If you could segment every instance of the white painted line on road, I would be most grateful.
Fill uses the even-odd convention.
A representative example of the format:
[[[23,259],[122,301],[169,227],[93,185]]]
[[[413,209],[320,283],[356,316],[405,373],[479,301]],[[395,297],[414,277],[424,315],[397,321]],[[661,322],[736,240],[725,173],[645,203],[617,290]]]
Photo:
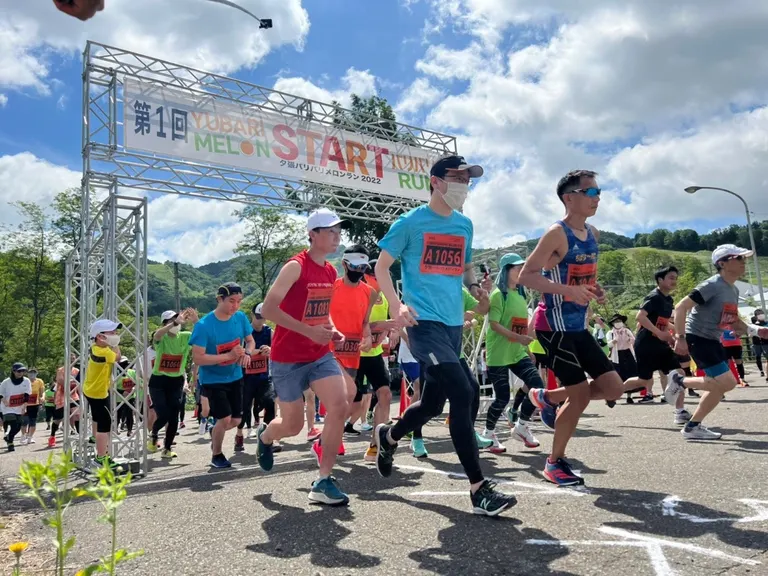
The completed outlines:
[[[679,496],[671,495],[664,498],[661,503],[662,513],[665,516],[676,517],[690,522],[699,524],[720,522],[733,523],[740,523],[763,522],[768,521],[768,501],[753,499],[739,499],[738,502],[746,505],[753,509],[756,513],[755,515],[741,518],[726,517],[720,518],[705,518],[676,510],[678,506],[683,501]]]
[[[586,495],[588,492],[580,492],[575,489],[566,487],[556,488],[547,487],[537,484],[527,483],[492,477],[487,477],[487,479],[495,482],[500,485],[510,485],[533,490],[540,494],[561,495],[580,497]],[[399,469],[413,471],[431,473],[446,476],[452,476],[458,478],[467,478],[466,474],[455,472],[451,472],[429,468],[406,465],[396,464],[394,466]]]
[[[753,516],[740,519],[736,521],[740,523],[751,522],[755,522],[768,521],[768,501],[764,500],[748,499],[739,499],[739,502],[743,503],[752,508],[758,513]]]

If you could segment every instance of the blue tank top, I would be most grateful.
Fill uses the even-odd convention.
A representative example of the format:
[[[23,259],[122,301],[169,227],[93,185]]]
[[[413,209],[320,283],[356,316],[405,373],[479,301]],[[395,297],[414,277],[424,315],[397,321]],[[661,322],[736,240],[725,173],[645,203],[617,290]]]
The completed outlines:
[[[565,232],[568,242],[568,251],[563,260],[552,269],[544,272],[545,277],[556,283],[570,285],[595,285],[597,276],[598,245],[590,227],[587,227],[587,238],[583,241],[576,237],[573,231],[563,221],[557,221]],[[561,295],[544,294],[545,316],[549,331],[582,331],[587,329],[587,307],[568,300]]]

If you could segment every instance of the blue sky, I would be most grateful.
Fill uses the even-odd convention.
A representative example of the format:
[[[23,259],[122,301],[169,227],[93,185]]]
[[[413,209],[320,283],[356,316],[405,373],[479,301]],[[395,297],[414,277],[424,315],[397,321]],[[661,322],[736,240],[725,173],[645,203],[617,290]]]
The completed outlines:
[[[754,2],[734,1],[728,18],[722,18],[716,0],[676,2],[674,15],[662,0],[630,1],[619,7],[606,0],[402,0],[374,3],[345,0],[239,0],[262,17],[273,17],[276,26],[251,45],[255,27],[224,7],[198,0],[187,2],[183,15],[174,0],[107,1],[107,10],[87,24],[71,20],[42,4],[0,7],[0,199],[4,222],[14,217],[7,203],[23,197],[45,203],[61,188],[78,182],[80,166],[80,52],[87,37],[226,73],[240,79],[309,96],[348,98],[351,91],[375,92],[391,101],[403,120],[459,136],[459,151],[486,165],[486,177],[473,189],[466,211],[477,225],[476,246],[490,247],[537,235],[561,213],[553,192],[557,179],[571,168],[596,168],[605,192],[595,225],[629,235],[659,227],[692,227],[702,232],[744,220],[741,205],[718,193],[683,194],[682,187],[692,184],[724,186],[745,194],[757,219],[768,218],[768,196],[765,192],[766,116],[768,43],[760,32],[768,17]],[[230,214],[232,208],[176,198],[151,198],[152,256],[198,263],[229,257],[238,229]],[[192,216],[184,229],[175,228],[166,216],[179,209]]]

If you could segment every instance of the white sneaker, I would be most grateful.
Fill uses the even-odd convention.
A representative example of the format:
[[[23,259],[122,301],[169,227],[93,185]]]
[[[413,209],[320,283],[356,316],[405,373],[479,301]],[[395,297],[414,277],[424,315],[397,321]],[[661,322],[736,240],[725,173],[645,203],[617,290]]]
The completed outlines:
[[[18,444],[20,446],[27,445],[28,443],[28,439],[26,436],[22,436],[19,441]]]
[[[207,424],[207,420],[205,420],[200,423],[198,431],[199,435],[204,436],[206,432]]]
[[[540,446],[540,443],[532,433],[527,423],[523,421],[518,420],[513,429],[512,438],[521,441],[528,448],[536,448]]]
[[[249,439],[253,439],[257,437],[258,435],[258,427],[252,427],[249,432],[248,437]]]
[[[500,443],[494,431],[490,431],[486,429],[482,434],[483,438],[492,442],[492,444],[489,448],[490,453],[499,454],[506,452],[506,448]]]
[[[668,383],[664,391],[664,397],[669,405],[675,405],[678,395],[684,391],[683,380],[684,382],[683,376],[675,371],[668,374]]]
[[[681,431],[684,438],[690,440],[717,440],[721,438],[723,434],[711,431],[701,424],[697,426],[689,429],[684,427]]]
[[[36,443],[34,437],[28,437],[28,444],[34,444]]]
[[[674,425],[684,425],[690,420],[692,416],[687,410],[684,409],[679,412],[676,412],[674,418]]]

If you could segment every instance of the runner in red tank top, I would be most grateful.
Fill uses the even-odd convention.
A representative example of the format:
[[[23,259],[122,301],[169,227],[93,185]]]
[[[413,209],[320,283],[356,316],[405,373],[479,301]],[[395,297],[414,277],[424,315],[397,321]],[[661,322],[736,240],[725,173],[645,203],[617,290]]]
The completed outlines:
[[[323,452],[320,462],[319,478],[313,484],[309,496],[310,501],[332,505],[348,504],[349,499],[336,485],[330,474],[335,462],[342,438],[344,423],[349,407],[345,381],[340,367],[329,348],[332,342],[343,341],[344,337],[334,326],[330,314],[330,303],[337,271],[324,259],[337,250],[342,226],[347,223],[328,209],[320,209],[309,215],[307,225],[311,247],[292,258],[284,265],[266,296],[262,309],[262,315],[276,324],[271,353],[273,386],[280,403],[281,417],[259,428],[257,453],[259,464],[266,472],[272,469],[274,461],[272,443],[282,438],[299,434],[303,427],[304,419],[303,393],[310,387],[325,405],[327,412],[322,438]]]

